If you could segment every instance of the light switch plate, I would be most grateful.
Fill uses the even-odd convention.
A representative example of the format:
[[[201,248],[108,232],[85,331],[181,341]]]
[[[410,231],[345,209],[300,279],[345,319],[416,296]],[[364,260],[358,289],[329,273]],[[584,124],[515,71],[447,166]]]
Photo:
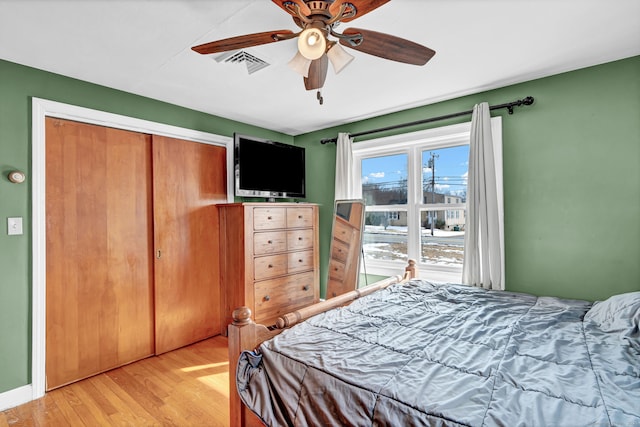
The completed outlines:
[[[10,235],[23,235],[22,217],[8,217],[7,220],[8,231],[7,234]]]

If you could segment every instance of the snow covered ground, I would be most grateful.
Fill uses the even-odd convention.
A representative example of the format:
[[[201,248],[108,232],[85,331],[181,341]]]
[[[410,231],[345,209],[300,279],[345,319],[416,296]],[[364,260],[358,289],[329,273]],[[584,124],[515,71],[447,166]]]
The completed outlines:
[[[365,233],[386,234],[397,234],[395,235],[407,234],[407,226],[388,226],[386,229],[382,226],[365,225]],[[452,231],[446,230],[434,229],[434,237],[460,237],[464,236],[464,231]],[[421,231],[422,235],[431,234],[431,230],[423,228]]]
[[[422,229],[421,262],[438,265],[461,265],[463,258],[464,232],[434,229],[433,237],[430,229]],[[366,226],[365,228],[365,237],[363,247],[366,258],[374,260],[407,260],[407,227],[388,226],[385,230],[384,226]]]

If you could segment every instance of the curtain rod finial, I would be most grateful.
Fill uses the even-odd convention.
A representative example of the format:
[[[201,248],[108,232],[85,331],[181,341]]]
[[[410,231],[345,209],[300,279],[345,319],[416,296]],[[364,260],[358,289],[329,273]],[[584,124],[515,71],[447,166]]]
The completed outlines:
[[[507,105],[506,106],[509,115],[512,115],[514,112],[514,107],[516,106],[520,106],[524,105],[528,106],[533,104],[534,103],[534,99],[532,96],[528,96],[523,99],[517,101]]]

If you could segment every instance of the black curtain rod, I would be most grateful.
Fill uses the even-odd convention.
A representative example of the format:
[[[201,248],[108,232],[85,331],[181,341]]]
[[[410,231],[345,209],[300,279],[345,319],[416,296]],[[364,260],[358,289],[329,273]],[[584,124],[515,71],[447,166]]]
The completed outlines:
[[[390,130],[438,121],[462,116],[472,114],[473,110],[460,112],[421,120],[407,123],[390,126],[352,134],[351,137],[355,138],[361,136],[388,131]],[[528,96],[526,98],[512,102],[489,107],[490,110],[495,110],[504,108],[508,109],[508,114],[513,114],[514,108],[515,106],[532,105],[534,101],[534,97]],[[321,139],[321,144],[336,143],[337,137],[332,138]]]

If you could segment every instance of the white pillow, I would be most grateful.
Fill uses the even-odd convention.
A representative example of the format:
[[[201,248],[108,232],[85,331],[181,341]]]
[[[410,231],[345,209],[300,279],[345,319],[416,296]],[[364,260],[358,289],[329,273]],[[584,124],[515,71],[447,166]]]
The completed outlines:
[[[640,291],[615,295],[603,301],[596,301],[585,315],[585,321],[590,321],[599,325],[601,329],[610,332],[626,330],[630,327],[640,328]]]

